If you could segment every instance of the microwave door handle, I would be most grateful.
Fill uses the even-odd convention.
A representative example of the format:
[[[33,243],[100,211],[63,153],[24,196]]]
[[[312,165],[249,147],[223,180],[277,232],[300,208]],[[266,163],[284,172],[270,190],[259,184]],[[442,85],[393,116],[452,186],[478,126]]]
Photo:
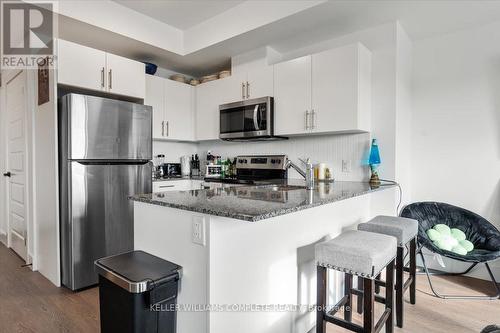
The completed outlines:
[[[260,131],[258,120],[258,117],[259,105],[255,105],[255,106],[253,114],[253,119],[255,130]]]

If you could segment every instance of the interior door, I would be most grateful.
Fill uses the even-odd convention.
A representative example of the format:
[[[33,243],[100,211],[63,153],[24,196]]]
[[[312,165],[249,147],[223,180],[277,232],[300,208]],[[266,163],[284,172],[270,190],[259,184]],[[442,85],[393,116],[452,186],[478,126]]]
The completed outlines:
[[[26,135],[25,131],[26,107],[26,75],[24,70],[7,84],[6,90],[7,128],[7,172],[3,174],[8,178],[8,210],[10,247],[21,257],[25,260],[27,259],[27,218],[26,161]]]
[[[89,286],[97,283],[97,275],[94,270],[94,260],[104,257],[133,250],[133,202],[127,199],[132,195],[142,193],[151,193],[152,189],[151,180],[151,163],[127,164],[104,164],[80,162],[68,162],[67,176],[69,188],[63,200],[66,204],[61,215],[61,232],[64,257],[62,280],[63,284],[74,290]]]
[[[306,112],[310,112],[311,108],[311,56],[307,56],[280,63],[275,65],[274,74],[275,75],[274,86],[275,116],[275,135],[285,135],[300,134],[309,132],[309,126],[310,118]]]

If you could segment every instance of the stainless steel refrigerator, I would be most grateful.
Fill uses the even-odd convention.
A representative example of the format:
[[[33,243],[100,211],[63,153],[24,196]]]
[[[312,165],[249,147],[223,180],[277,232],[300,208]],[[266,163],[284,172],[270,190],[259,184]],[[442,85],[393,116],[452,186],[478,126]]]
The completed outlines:
[[[69,94],[61,97],[59,108],[60,225],[61,249],[62,284],[73,290],[84,288],[97,283],[97,275],[94,269],[94,260],[107,256],[133,250],[133,203],[127,199],[130,195],[141,193],[150,193],[152,185],[152,107],[143,105],[104,98],[75,94]]]

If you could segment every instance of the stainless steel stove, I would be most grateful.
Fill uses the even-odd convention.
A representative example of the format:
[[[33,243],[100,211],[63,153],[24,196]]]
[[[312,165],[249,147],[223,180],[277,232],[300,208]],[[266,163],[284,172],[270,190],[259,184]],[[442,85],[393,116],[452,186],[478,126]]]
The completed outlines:
[[[279,183],[286,179],[288,175],[286,165],[288,159],[286,155],[245,155],[236,157],[236,178],[205,178],[205,181],[210,182],[217,182],[248,185],[261,184],[259,185]]]

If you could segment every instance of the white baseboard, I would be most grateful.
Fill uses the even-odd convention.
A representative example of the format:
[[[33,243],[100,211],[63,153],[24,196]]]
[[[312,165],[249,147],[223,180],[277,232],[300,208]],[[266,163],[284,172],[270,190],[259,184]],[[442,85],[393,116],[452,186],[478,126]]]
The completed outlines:
[[[0,230],[0,242],[4,244],[6,247],[7,245],[7,234],[2,230]]]

